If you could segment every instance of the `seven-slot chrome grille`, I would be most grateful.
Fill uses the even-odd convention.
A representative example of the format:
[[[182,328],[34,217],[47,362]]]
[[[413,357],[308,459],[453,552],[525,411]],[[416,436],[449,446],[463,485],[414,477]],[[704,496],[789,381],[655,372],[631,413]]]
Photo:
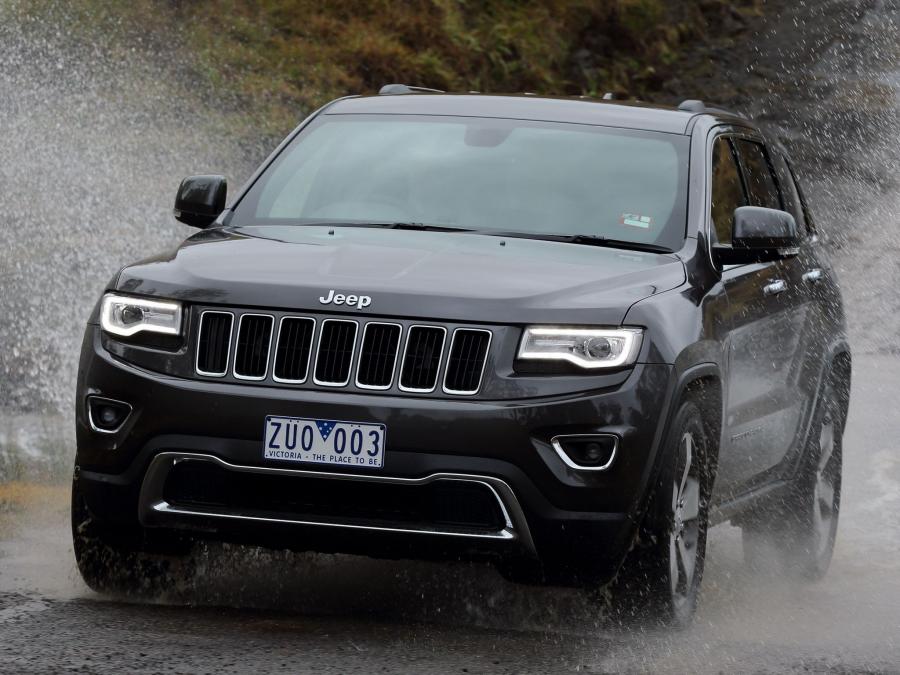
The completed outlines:
[[[425,322],[404,324],[376,319],[359,321],[347,318],[301,316],[218,310],[201,310],[196,339],[195,373],[204,377],[225,377],[230,375],[237,379],[261,382],[267,380],[289,385],[313,384],[320,387],[354,387],[364,390],[386,391],[395,387],[403,392],[425,394],[441,391],[451,395],[476,395],[481,388],[492,337],[491,331],[482,328],[448,327]]]

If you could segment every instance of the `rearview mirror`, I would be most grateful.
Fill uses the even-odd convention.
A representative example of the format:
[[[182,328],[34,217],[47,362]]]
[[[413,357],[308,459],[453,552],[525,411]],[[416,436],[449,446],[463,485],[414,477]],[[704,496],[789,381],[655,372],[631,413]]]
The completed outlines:
[[[760,207],[744,206],[735,209],[731,245],[714,245],[713,252],[716,262],[721,265],[743,264],[773,261],[797,255],[799,242],[795,218],[785,211]]]
[[[176,219],[190,226],[201,228],[205,228],[212,224],[225,208],[227,189],[227,182],[225,176],[215,175],[202,175],[185,178],[181,183],[177,193],[173,212]]]

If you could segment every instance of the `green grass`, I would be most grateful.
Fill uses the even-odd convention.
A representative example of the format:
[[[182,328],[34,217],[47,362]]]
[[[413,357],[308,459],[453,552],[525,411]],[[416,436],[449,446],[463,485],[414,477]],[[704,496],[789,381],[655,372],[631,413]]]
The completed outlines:
[[[253,114],[254,133],[281,136],[303,116],[330,99],[351,93],[374,93],[383,83],[400,82],[454,91],[517,92],[569,95],[615,91],[650,99],[688,51],[699,42],[719,34],[730,15],[761,12],[762,0],[407,0],[403,1],[375,0],[225,0],[205,1],[183,0],[78,0],[66,4],[65,22],[108,43],[110,35],[117,35],[121,46],[138,36],[142,43],[153,42],[161,53],[176,50],[186,56],[196,76],[217,91],[233,91]],[[59,12],[53,0],[33,0],[25,12]]]

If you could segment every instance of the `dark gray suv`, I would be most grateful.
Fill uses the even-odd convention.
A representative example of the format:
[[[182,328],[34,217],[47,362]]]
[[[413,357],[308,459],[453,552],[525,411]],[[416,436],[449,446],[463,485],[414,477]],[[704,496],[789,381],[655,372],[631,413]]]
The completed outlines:
[[[181,182],[174,215],[200,231],[173,251],[127,266],[113,277],[88,322],[78,378],[76,461],[72,512],[77,564],[89,586],[128,590],[165,574],[172,559],[203,537],[284,548],[398,558],[489,559],[512,580],[597,587],[609,583],[619,596],[677,624],[689,620],[695,608],[709,525],[727,520],[742,526],[748,555],[773,541],[791,568],[813,578],[824,574],[832,555],[840,500],[841,440],[849,395],[850,355],[834,273],[789,160],[748,119],[689,100],[678,108],[527,96],[443,95],[394,84],[378,96],[337,99],[302,122],[227,205],[224,177],[199,175]]]

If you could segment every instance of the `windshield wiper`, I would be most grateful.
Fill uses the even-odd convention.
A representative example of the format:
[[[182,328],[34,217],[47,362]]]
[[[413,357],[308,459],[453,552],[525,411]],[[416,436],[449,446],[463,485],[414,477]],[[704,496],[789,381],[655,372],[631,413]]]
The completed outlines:
[[[390,229],[416,231],[464,233],[497,237],[518,238],[551,241],[656,253],[673,253],[670,249],[659,245],[611,238],[600,235],[584,234],[561,234],[519,231],[505,231],[430,224],[411,221],[315,221],[298,223],[305,226]]]
[[[579,234],[572,235],[563,235],[559,240],[567,243],[571,243],[604,247],[636,250],[645,252],[664,253],[671,253],[671,250],[663,246],[654,244],[609,238],[599,235]]]
[[[671,249],[655,244],[629,241],[605,237],[601,235],[581,234],[559,234],[532,232],[507,231],[473,230],[473,232],[493,236],[513,238],[521,238],[604,247],[658,253],[671,253]]]
[[[313,221],[311,222],[300,222],[299,225],[313,227],[334,227],[391,229],[417,231],[444,232],[474,232],[469,228],[428,224],[420,222],[404,221]]]
[[[390,229],[421,231],[444,232],[472,232],[477,231],[470,228],[427,224],[418,222],[393,222],[395,223],[384,224],[380,226]]]

